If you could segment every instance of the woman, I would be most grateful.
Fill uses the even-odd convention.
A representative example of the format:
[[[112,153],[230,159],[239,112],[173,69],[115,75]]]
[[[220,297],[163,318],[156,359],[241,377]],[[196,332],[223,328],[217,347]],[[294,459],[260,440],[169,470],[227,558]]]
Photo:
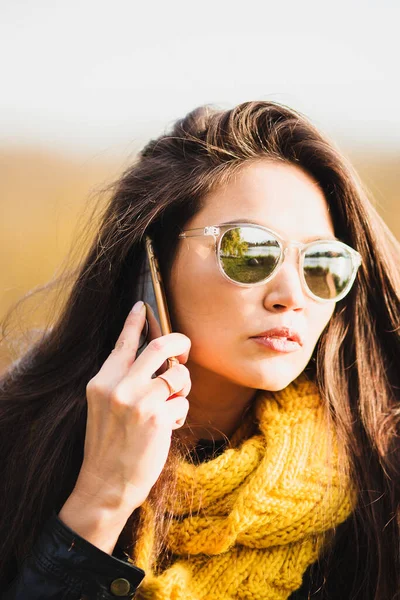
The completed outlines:
[[[334,147],[301,114],[275,102],[246,102],[227,112],[200,107],[175,124],[172,132],[150,142],[117,183],[93,245],[84,260],[63,311],[54,326],[4,375],[1,386],[1,583],[6,600],[58,598],[292,598],[387,600],[397,598],[400,587],[399,532],[400,475],[399,430],[399,246],[370,204],[351,167]],[[146,311],[138,303],[130,313],[145,263],[144,233],[151,235],[160,262],[174,333],[164,336],[153,327],[152,342],[137,356]],[[164,371],[166,358],[176,356],[180,364]]]

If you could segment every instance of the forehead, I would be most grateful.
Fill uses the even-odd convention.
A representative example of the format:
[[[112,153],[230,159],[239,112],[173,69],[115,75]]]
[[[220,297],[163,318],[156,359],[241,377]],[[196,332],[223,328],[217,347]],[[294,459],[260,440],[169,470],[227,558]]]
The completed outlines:
[[[291,239],[302,240],[318,236],[328,235],[331,237],[335,232],[325,197],[317,182],[300,168],[294,165],[266,160],[260,160],[243,167],[227,184],[220,186],[205,197],[203,208],[190,223],[190,227],[221,224],[228,221],[246,219],[266,226]]]

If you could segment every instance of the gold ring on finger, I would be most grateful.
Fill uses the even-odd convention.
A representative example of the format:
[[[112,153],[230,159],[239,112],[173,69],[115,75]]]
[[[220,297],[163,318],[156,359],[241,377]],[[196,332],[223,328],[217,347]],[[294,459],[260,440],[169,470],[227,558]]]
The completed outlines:
[[[161,378],[168,386],[169,392],[169,396],[173,395],[175,392],[175,391],[171,386],[168,380],[164,377],[163,378],[163,374],[159,375],[158,374],[157,378]]]

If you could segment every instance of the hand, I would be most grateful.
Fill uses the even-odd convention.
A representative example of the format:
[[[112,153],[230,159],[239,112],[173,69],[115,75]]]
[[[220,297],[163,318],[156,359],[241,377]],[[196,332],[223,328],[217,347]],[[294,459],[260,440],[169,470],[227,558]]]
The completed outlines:
[[[82,500],[109,510],[121,511],[127,517],[144,502],[163,469],[169,453],[172,431],[182,426],[186,418],[189,407],[187,396],[191,388],[190,374],[184,364],[188,359],[191,343],[188,337],[180,333],[172,333],[162,336],[157,322],[148,309],[151,341],[143,352],[136,358],[140,335],[145,323],[146,310],[143,306],[141,311],[129,313],[115,347],[98,372],[88,383],[86,388],[88,409],[83,463],[73,493]],[[167,358],[176,356],[180,364],[162,372]],[[176,392],[171,396],[166,382],[160,378],[151,376],[161,372]]]

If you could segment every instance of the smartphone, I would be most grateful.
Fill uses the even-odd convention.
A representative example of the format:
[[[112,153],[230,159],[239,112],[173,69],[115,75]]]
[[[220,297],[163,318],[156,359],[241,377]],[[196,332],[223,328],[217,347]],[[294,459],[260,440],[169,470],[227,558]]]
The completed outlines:
[[[162,336],[172,332],[171,322],[165,292],[158,260],[154,250],[151,238],[145,234],[145,243],[147,258],[147,267],[144,274],[143,287],[143,298],[144,302],[150,305],[157,320],[160,326]],[[168,368],[180,363],[176,357],[171,357],[167,359]],[[147,320],[147,337],[141,350],[149,343],[148,337],[150,329]]]

